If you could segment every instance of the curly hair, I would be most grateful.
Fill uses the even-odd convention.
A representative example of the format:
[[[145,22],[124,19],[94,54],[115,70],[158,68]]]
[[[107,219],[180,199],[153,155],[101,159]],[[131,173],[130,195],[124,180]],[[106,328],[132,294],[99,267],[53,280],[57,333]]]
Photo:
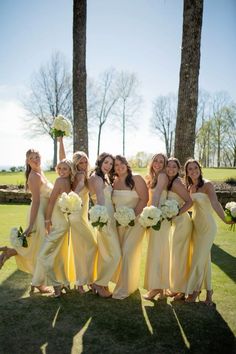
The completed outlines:
[[[125,180],[125,184],[132,190],[134,188],[135,184],[133,177],[132,171],[130,166],[127,160],[124,156],[118,155],[116,155],[115,158],[115,160],[117,160],[121,162],[121,163],[126,165],[127,169],[127,176]],[[114,173],[115,176],[118,176],[116,175],[118,174]]]
[[[85,177],[84,182],[86,186],[88,183],[88,175],[89,165],[89,161],[88,157],[86,153],[82,151],[76,151],[73,155],[72,159],[73,165],[73,174],[75,177],[76,173],[81,172],[78,167],[78,164],[81,159],[84,158],[87,160],[88,166],[86,171],[85,172]]]
[[[62,164],[66,164],[70,169],[70,179],[71,185],[74,179],[73,166],[73,162],[71,160],[64,158],[66,159],[63,159],[57,164],[55,169],[57,173],[58,171],[58,167]]]
[[[109,184],[112,184],[114,179],[114,160],[115,162],[114,156],[108,153],[104,152],[103,153],[99,155],[95,163],[95,168],[91,173],[91,175],[94,171],[96,175],[101,177],[103,181]],[[113,165],[111,170],[108,175],[109,181],[106,178],[101,168],[104,161],[107,157],[111,158],[113,162]]]

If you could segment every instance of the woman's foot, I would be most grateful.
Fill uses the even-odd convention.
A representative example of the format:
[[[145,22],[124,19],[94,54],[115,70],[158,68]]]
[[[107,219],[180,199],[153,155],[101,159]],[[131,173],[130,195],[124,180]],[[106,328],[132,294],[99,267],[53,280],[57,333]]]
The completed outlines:
[[[75,285],[74,288],[75,291],[81,294],[84,294],[85,292],[85,291],[82,285]]]
[[[177,295],[177,293],[176,292],[172,292],[170,289],[166,289],[165,292],[165,296],[169,297],[173,297]]]
[[[56,286],[53,286],[54,290],[54,294],[53,294],[55,298],[57,298],[61,297],[62,293],[62,286],[60,285]]]
[[[173,298],[174,301],[185,300],[185,294],[183,293],[177,293]]]
[[[158,294],[160,294],[160,298],[163,298],[163,290],[161,289],[153,289],[147,292],[147,293],[143,295],[143,298],[147,300],[151,300],[155,298]]]
[[[31,284],[30,293],[31,294],[33,294],[34,293],[36,289],[42,294],[51,294],[52,292],[52,290],[48,287],[44,285],[36,286]]]
[[[66,294],[71,293],[72,290],[71,289],[69,284],[67,285],[63,285],[61,286],[61,290],[63,290]]]
[[[192,303],[196,302],[197,298],[199,299],[199,298],[201,291],[193,291],[193,293],[188,295],[188,296],[185,300],[185,302]]]
[[[108,290],[107,290],[108,288],[107,287],[98,285],[94,283],[92,286],[93,292],[97,294],[101,297],[106,298],[108,298],[112,296],[112,293]]]
[[[203,302],[208,306],[213,306],[215,305],[213,301],[212,302],[213,290],[207,290],[206,295],[206,300]]]

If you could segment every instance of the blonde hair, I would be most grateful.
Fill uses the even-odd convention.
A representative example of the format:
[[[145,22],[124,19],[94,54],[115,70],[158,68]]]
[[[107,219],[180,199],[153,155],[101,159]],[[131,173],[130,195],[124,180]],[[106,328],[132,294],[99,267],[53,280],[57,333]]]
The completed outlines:
[[[80,171],[78,168],[78,164],[81,159],[84,158],[87,160],[87,170],[85,172],[85,179],[84,181],[85,185],[87,184],[89,167],[89,161],[88,157],[86,153],[82,151],[76,151],[73,155],[72,159],[73,163],[73,175],[75,176],[77,172],[81,172]]]
[[[63,159],[57,164],[55,169],[57,173],[58,171],[58,167],[62,164],[64,163],[65,164],[70,168],[70,181],[73,182],[74,178],[73,165],[72,161],[66,158],[64,159]]]
[[[153,188],[155,187],[157,183],[157,179],[158,175],[155,172],[153,168],[153,166],[155,159],[159,156],[163,157],[164,163],[163,169],[162,172],[164,170],[167,164],[167,156],[165,154],[161,153],[156,153],[158,154],[154,154],[149,165],[148,172],[147,180],[147,184],[148,188]]]

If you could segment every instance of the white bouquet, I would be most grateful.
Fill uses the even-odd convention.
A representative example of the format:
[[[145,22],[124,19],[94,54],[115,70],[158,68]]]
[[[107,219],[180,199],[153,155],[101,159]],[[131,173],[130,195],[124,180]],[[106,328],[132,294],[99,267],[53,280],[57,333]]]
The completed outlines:
[[[98,205],[98,204],[94,206],[89,210],[90,221],[93,227],[102,227],[107,224],[109,218],[106,207],[101,205]]]
[[[81,210],[82,206],[82,201],[80,197],[75,192],[71,191],[69,194],[65,193],[66,192],[62,193],[58,201],[58,204],[62,212],[67,214],[69,215],[75,212],[77,212]]]
[[[117,208],[114,214],[114,218],[115,218],[117,222],[117,226],[134,226],[135,222],[134,223],[135,218],[135,214],[133,209],[125,206],[122,206]]]
[[[174,200],[165,200],[164,204],[161,205],[161,207],[162,215],[163,219],[167,219],[169,221],[175,216],[177,216],[179,212],[179,205],[177,201],[173,199]]]
[[[149,228],[151,227],[155,230],[159,230],[161,226],[162,218],[162,211],[158,208],[154,206],[147,206],[149,207],[145,207],[140,215],[139,219],[139,223],[145,228]]]
[[[226,221],[232,221],[236,222],[236,202],[228,202],[225,206],[225,215],[226,213],[225,217]],[[235,231],[235,225],[233,225],[235,224],[231,225],[231,230]]]
[[[19,229],[15,227],[11,229],[10,234],[10,241],[13,248],[17,248],[22,247],[26,248],[28,247],[28,243],[25,235],[21,226],[20,225]]]
[[[60,115],[56,117],[55,118],[53,122],[51,131],[52,135],[56,138],[57,137],[64,136],[68,136],[71,134],[72,130],[72,126],[69,120],[64,117],[65,116]]]

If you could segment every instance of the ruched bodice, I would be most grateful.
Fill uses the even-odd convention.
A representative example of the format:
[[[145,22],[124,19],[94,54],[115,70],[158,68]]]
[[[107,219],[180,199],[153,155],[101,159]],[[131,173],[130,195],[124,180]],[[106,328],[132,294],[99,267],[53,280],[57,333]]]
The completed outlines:
[[[125,206],[134,209],[138,203],[139,197],[136,191],[134,190],[114,190],[112,196],[112,200],[116,208],[118,207]]]

